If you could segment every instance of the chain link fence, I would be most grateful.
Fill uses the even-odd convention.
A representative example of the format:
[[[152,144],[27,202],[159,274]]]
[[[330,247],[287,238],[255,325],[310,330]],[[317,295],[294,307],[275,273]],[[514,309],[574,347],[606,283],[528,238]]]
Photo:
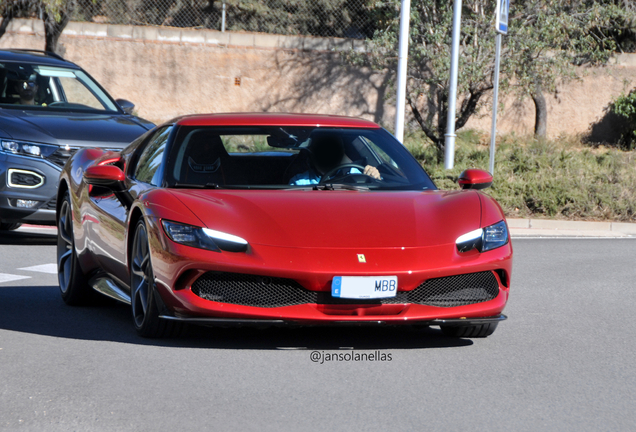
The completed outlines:
[[[387,13],[397,14],[398,1],[352,0],[163,0],[77,0],[76,7],[73,13],[73,20],[116,24],[137,25],[147,25],[211,29],[223,31],[244,31],[286,35],[302,35],[364,39],[372,37],[379,23]]]

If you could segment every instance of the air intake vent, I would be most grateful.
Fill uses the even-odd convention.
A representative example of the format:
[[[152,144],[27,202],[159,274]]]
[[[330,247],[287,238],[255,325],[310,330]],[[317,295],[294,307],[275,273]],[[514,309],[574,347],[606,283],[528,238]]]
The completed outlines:
[[[288,279],[233,273],[224,273],[208,272],[195,281],[192,287],[193,292],[204,299],[218,302],[261,307],[275,307],[295,305],[307,303],[315,303],[316,292],[306,290],[295,281]]]
[[[478,303],[494,299],[499,294],[499,286],[496,278],[492,272],[488,272],[473,273],[439,278],[429,279],[413,290],[405,292],[398,292],[398,296],[393,299],[387,299],[386,303],[411,303],[443,307],[451,307]]]
[[[15,169],[8,169],[8,186],[12,187],[21,188],[31,188],[31,189],[39,187],[44,184],[45,178],[41,175],[37,173],[30,171]]]
[[[355,300],[334,298],[327,292],[315,292],[306,290],[294,280],[235,273],[207,272],[195,281],[191,290],[201,298],[218,302],[259,307],[279,307],[310,303],[319,304],[406,304],[410,303],[443,307],[451,307],[484,302],[494,299],[499,294],[499,285],[496,278],[491,271],[477,273],[465,274],[427,280],[412,291],[400,291],[395,298],[368,300]]]

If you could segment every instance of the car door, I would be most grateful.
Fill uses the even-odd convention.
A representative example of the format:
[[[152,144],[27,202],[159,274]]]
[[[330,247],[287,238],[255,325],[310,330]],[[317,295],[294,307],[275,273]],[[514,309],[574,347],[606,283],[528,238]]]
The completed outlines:
[[[129,283],[126,254],[126,229],[128,224],[129,210],[113,193],[102,197],[93,197],[92,201],[99,223],[93,225],[93,235],[96,246],[94,252],[102,269],[126,285]],[[167,126],[159,129],[153,134],[137,149],[139,156],[135,165],[130,171],[132,175],[129,182],[130,190],[133,200],[145,190],[156,187],[160,184],[161,167],[164,153],[171,126]]]

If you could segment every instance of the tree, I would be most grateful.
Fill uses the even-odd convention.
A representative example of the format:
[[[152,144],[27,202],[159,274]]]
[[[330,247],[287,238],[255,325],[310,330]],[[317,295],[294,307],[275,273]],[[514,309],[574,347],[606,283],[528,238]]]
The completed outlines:
[[[504,39],[501,61],[500,91],[504,94],[514,92],[520,97],[531,96],[537,109],[536,131],[540,135],[545,133],[546,110],[542,92],[553,90],[558,82],[573,78],[575,74],[574,66],[586,63],[602,64],[616,47],[616,41],[606,29],[622,20],[628,21],[631,13],[614,1],[574,1],[546,2],[542,0],[518,0],[511,4],[509,34]],[[412,3],[411,16],[407,94],[407,102],[418,125],[437,147],[439,159],[443,155],[448,108],[451,36],[453,12],[453,2],[446,0],[420,0]],[[459,63],[457,129],[462,128],[472,115],[478,112],[493,87],[495,49],[494,12],[496,2],[489,0],[464,0],[463,5]],[[369,62],[378,69],[396,70],[397,52],[399,20],[396,13],[375,36],[371,43],[370,53],[350,56],[353,62]],[[397,11],[400,1],[393,0]]]
[[[4,34],[11,20],[15,17],[22,17],[41,16],[44,22],[45,34],[45,51],[57,52],[58,46],[58,41],[61,34],[68,23],[73,12],[76,6],[76,0],[4,0],[0,6],[0,12],[2,15],[2,21],[0,24],[0,38]]]
[[[558,83],[577,78],[575,66],[605,64],[612,53],[621,48],[624,34],[630,30],[635,15],[630,3],[625,8],[626,0],[610,1],[573,0],[547,3],[540,0],[519,1],[513,11],[514,15],[513,32],[508,40],[506,53],[510,77],[515,81],[514,89],[520,97],[530,96],[535,106],[535,136],[545,137],[547,129],[547,112],[544,92],[554,93]]]
[[[28,0],[4,0],[0,5],[0,15],[2,18],[2,22],[0,22],[0,38],[4,35],[9,25],[13,18],[24,16],[29,16],[34,10],[32,2]]]
[[[70,20],[72,14],[77,4],[77,0],[42,0],[40,3],[41,16],[44,23],[45,33],[45,51],[57,52],[58,48],[58,41],[64,29]]]

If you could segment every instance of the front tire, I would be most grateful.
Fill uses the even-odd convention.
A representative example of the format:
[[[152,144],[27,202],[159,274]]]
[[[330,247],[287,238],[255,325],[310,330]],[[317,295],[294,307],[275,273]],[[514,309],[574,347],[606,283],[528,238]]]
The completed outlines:
[[[450,337],[479,338],[484,338],[493,334],[498,325],[498,322],[491,322],[493,323],[488,323],[469,326],[439,326],[443,334]]]
[[[144,221],[140,220],[136,226],[132,247],[131,260],[131,303],[134,326],[139,335],[146,338],[160,338],[178,334],[182,327],[181,323],[166,320],[159,318],[158,297],[155,286],[147,230]]]
[[[58,222],[57,260],[58,272],[58,280],[62,298],[66,304],[74,306],[85,305],[89,303],[93,298],[94,291],[90,288],[84,275],[80,267],[74,243],[73,225],[70,195],[68,191],[61,205]]]

